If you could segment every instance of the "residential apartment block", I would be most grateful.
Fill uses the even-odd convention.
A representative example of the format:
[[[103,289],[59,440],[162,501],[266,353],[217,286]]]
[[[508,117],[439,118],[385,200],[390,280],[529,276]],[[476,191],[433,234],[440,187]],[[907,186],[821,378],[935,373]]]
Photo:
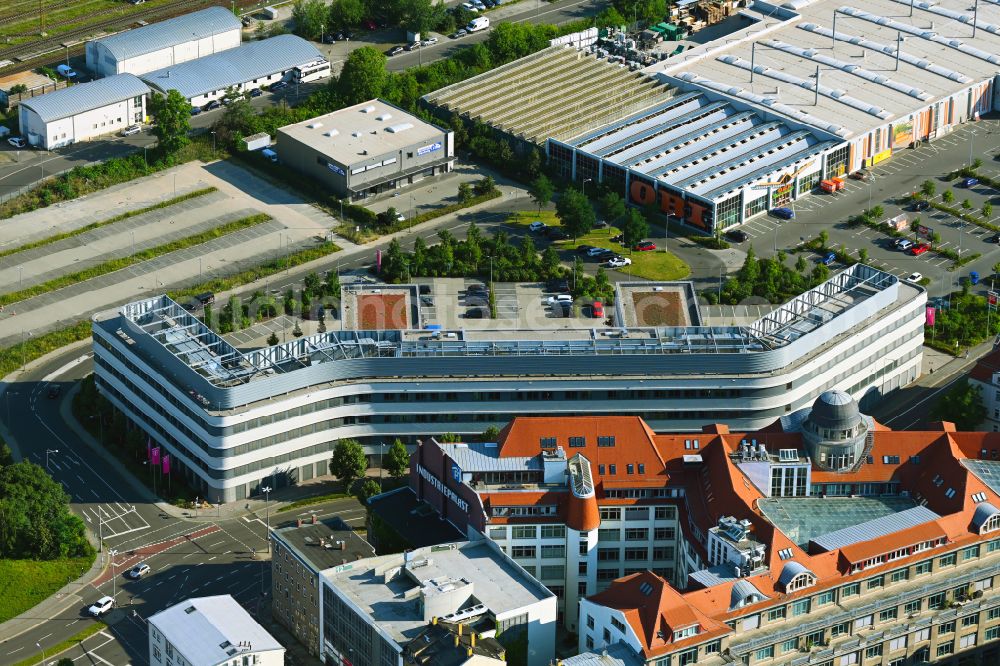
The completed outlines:
[[[268,347],[238,350],[169,297],[160,296],[124,305],[115,313],[93,318],[95,373],[100,393],[166,451],[187,481],[213,502],[238,500],[257,493],[262,484],[275,488],[328,474],[329,454],[341,438],[357,438],[374,457],[380,444],[398,437],[409,443],[441,433],[480,434],[491,424],[502,425],[519,416],[630,414],[658,432],[696,432],[706,423],[721,423],[742,431],[756,430],[811,404],[824,390],[843,390],[865,405],[917,378],[921,359],[926,292],[889,274],[858,263],[748,325],[705,325],[688,284],[676,283],[649,286],[650,294],[673,293],[689,325],[537,330],[331,330]],[[627,322],[624,305],[615,320]],[[421,321],[411,311],[406,321]]]
[[[712,424],[696,435],[657,435],[635,417],[527,418],[512,421],[494,444],[423,443],[411,458],[411,488],[448,520],[471,535],[482,532],[560,597],[561,622],[580,637],[579,651],[592,654],[619,644],[628,645],[638,662],[654,666],[741,663],[750,665],[901,666],[924,663],[995,664],[1000,661],[1000,596],[994,593],[1000,562],[1000,433],[957,432],[949,422],[921,432],[893,432],[862,413],[847,393],[832,391],[755,433],[732,433],[724,426]]]

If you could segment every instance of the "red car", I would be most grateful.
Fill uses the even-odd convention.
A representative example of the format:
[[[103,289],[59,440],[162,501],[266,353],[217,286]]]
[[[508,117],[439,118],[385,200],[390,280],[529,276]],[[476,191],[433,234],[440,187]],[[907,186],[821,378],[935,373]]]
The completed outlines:
[[[910,253],[915,256],[922,254],[926,252],[930,249],[930,245],[926,243],[920,243],[915,245],[910,249]]]
[[[592,318],[604,318],[604,308],[603,303],[599,301],[595,301],[592,305]]]
[[[642,241],[637,244],[634,248],[635,251],[649,251],[656,250],[657,247],[656,244],[651,241]]]

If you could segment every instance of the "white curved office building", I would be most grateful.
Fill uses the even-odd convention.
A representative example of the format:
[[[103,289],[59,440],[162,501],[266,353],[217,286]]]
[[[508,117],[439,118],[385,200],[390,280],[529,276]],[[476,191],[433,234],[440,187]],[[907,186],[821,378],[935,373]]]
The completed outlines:
[[[330,452],[340,438],[358,438],[372,456],[397,437],[412,443],[424,436],[445,433],[480,433],[490,424],[503,425],[515,416],[615,414],[640,416],[657,432],[699,431],[704,424],[723,423],[738,431],[754,431],[814,401],[821,392],[834,388],[850,393],[864,405],[918,378],[927,294],[922,289],[865,265],[854,265],[748,326],[706,326],[528,331],[332,331],[252,350],[237,350],[165,295],[125,305],[117,313],[93,319],[95,370],[100,391],[169,452],[188,478],[212,500],[234,501],[255,493],[262,483],[274,487],[326,474]]]

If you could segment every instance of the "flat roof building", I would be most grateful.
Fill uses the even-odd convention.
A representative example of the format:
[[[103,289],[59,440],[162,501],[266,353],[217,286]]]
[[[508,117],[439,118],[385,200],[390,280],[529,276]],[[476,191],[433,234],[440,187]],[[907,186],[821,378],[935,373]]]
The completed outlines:
[[[140,77],[160,94],[175,89],[195,107],[223,98],[229,88],[245,93],[280,81],[293,81],[297,70],[301,73],[304,68],[325,64],[325,71],[329,76],[329,64],[314,44],[294,35],[287,34],[246,43],[241,46],[196,59],[146,72]]]
[[[19,107],[20,131],[31,145],[49,150],[122,130],[130,125],[143,122],[146,116],[146,103],[150,88],[133,74],[120,74],[73,86],[21,101]]]
[[[249,613],[228,594],[188,599],[148,617],[149,637],[149,663],[153,666],[185,663],[194,666],[229,666],[234,663],[251,663],[261,666],[283,666],[285,649],[251,617]]]
[[[238,17],[224,7],[211,7],[173,18],[125,31],[86,43],[86,66],[98,78],[124,73],[141,74],[160,68],[203,57],[240,46],[242,25]]]
[[[402,665],[404,649],[413,641],[425,635],[428,626],[441,621],[457,624],[490,623],[498,640],[508,648],[519,643],[526,652],[519,661],[530,666],[547,666],[554,655],[556,626],[556,597],[514,562],[493,542],[481,540],[419,549],[400,554],[377,557],[337,567],[323,574],[322,658],[357,666]]]
[[[165,295],[138,301],[93,319],[95,372],[100,393],[167,451],[191,484],[212,501],[235,501],[258,493],[261,485],[276,487],[327,475],[330,450],[343,438],[358,438],[369,455],[378,455],[378,443],[399,437],[407,442],[446,432],[477,434],[520,415],[628,413],[643,417],[655,431],[699,430],[703,422],[719,422],[744,430],[754,430],[809,404],[819,392],[833,388],[846,391],[866,405],[915,380],[919,373],[927,292],[892,275],[858,263],[747,325],[677,326],[651,319],[646,326],[540,330],[481,329],[331,330],[272,346],[237,349]],[[681,297],[660,309],[682,308]]]
[[[354,561],[375,556],[375,550],[348,525],[337,516],[318,520],[314,514],[310,520],[296,520],[294,524],[272,530],[269,537],[273,543],[271,565],[273,617],[290,631],[315,656],[319,656],[319,612],[320,576],[322,571]]]
[[[376,99],[278,129],[276,139],[279,158],[282,163],[323,183],[337,196],[358,199],[396,189],[451,170],[454,162],[454,137],[452,132],[426,122],[399,108],[381,100]]]

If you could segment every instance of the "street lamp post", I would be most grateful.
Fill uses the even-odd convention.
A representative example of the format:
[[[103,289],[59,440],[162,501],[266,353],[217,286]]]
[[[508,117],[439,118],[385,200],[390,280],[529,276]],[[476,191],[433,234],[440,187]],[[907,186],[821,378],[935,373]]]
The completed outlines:
[[[116,596],[116,585],[115,558],[119,551],[115,549],[110,549],[108,553],[110,557],[110,561],[112,572],[113,592],[112,597],[113,601],[112,608],[115,602]]]
[[[43,656],[42,663],[44,664],[46,658],[44,649],[40,644],[40,642],[36,642],[36,647],[38,647],[42,652],[42,658]]]
[[[134,236],[134,231],[130,231],[131,245],[131,253],[130,251],[131,256],[135,256],[135,250],[134,245],[135,247]]]
[[[270,486],[265,486],[261,489],[265,496],[265,507],[266,527],[265,540],[267,544],[267,552],[270,556],[271,548],[270,550],[269,531],[269,494],[272,490]]]
[[[588,182],[592,182],[592,178],[588,178],[582,181],[582,192],[585,197],[586,194],[586,185]]]
[[[212,130],[211,133],[213,141],[213,156],[216,151],[216,131]]]
[[[59,449],[46,449],[46,470],[49,470],[49,455],[51,454],[55,454],[59,453]]]

